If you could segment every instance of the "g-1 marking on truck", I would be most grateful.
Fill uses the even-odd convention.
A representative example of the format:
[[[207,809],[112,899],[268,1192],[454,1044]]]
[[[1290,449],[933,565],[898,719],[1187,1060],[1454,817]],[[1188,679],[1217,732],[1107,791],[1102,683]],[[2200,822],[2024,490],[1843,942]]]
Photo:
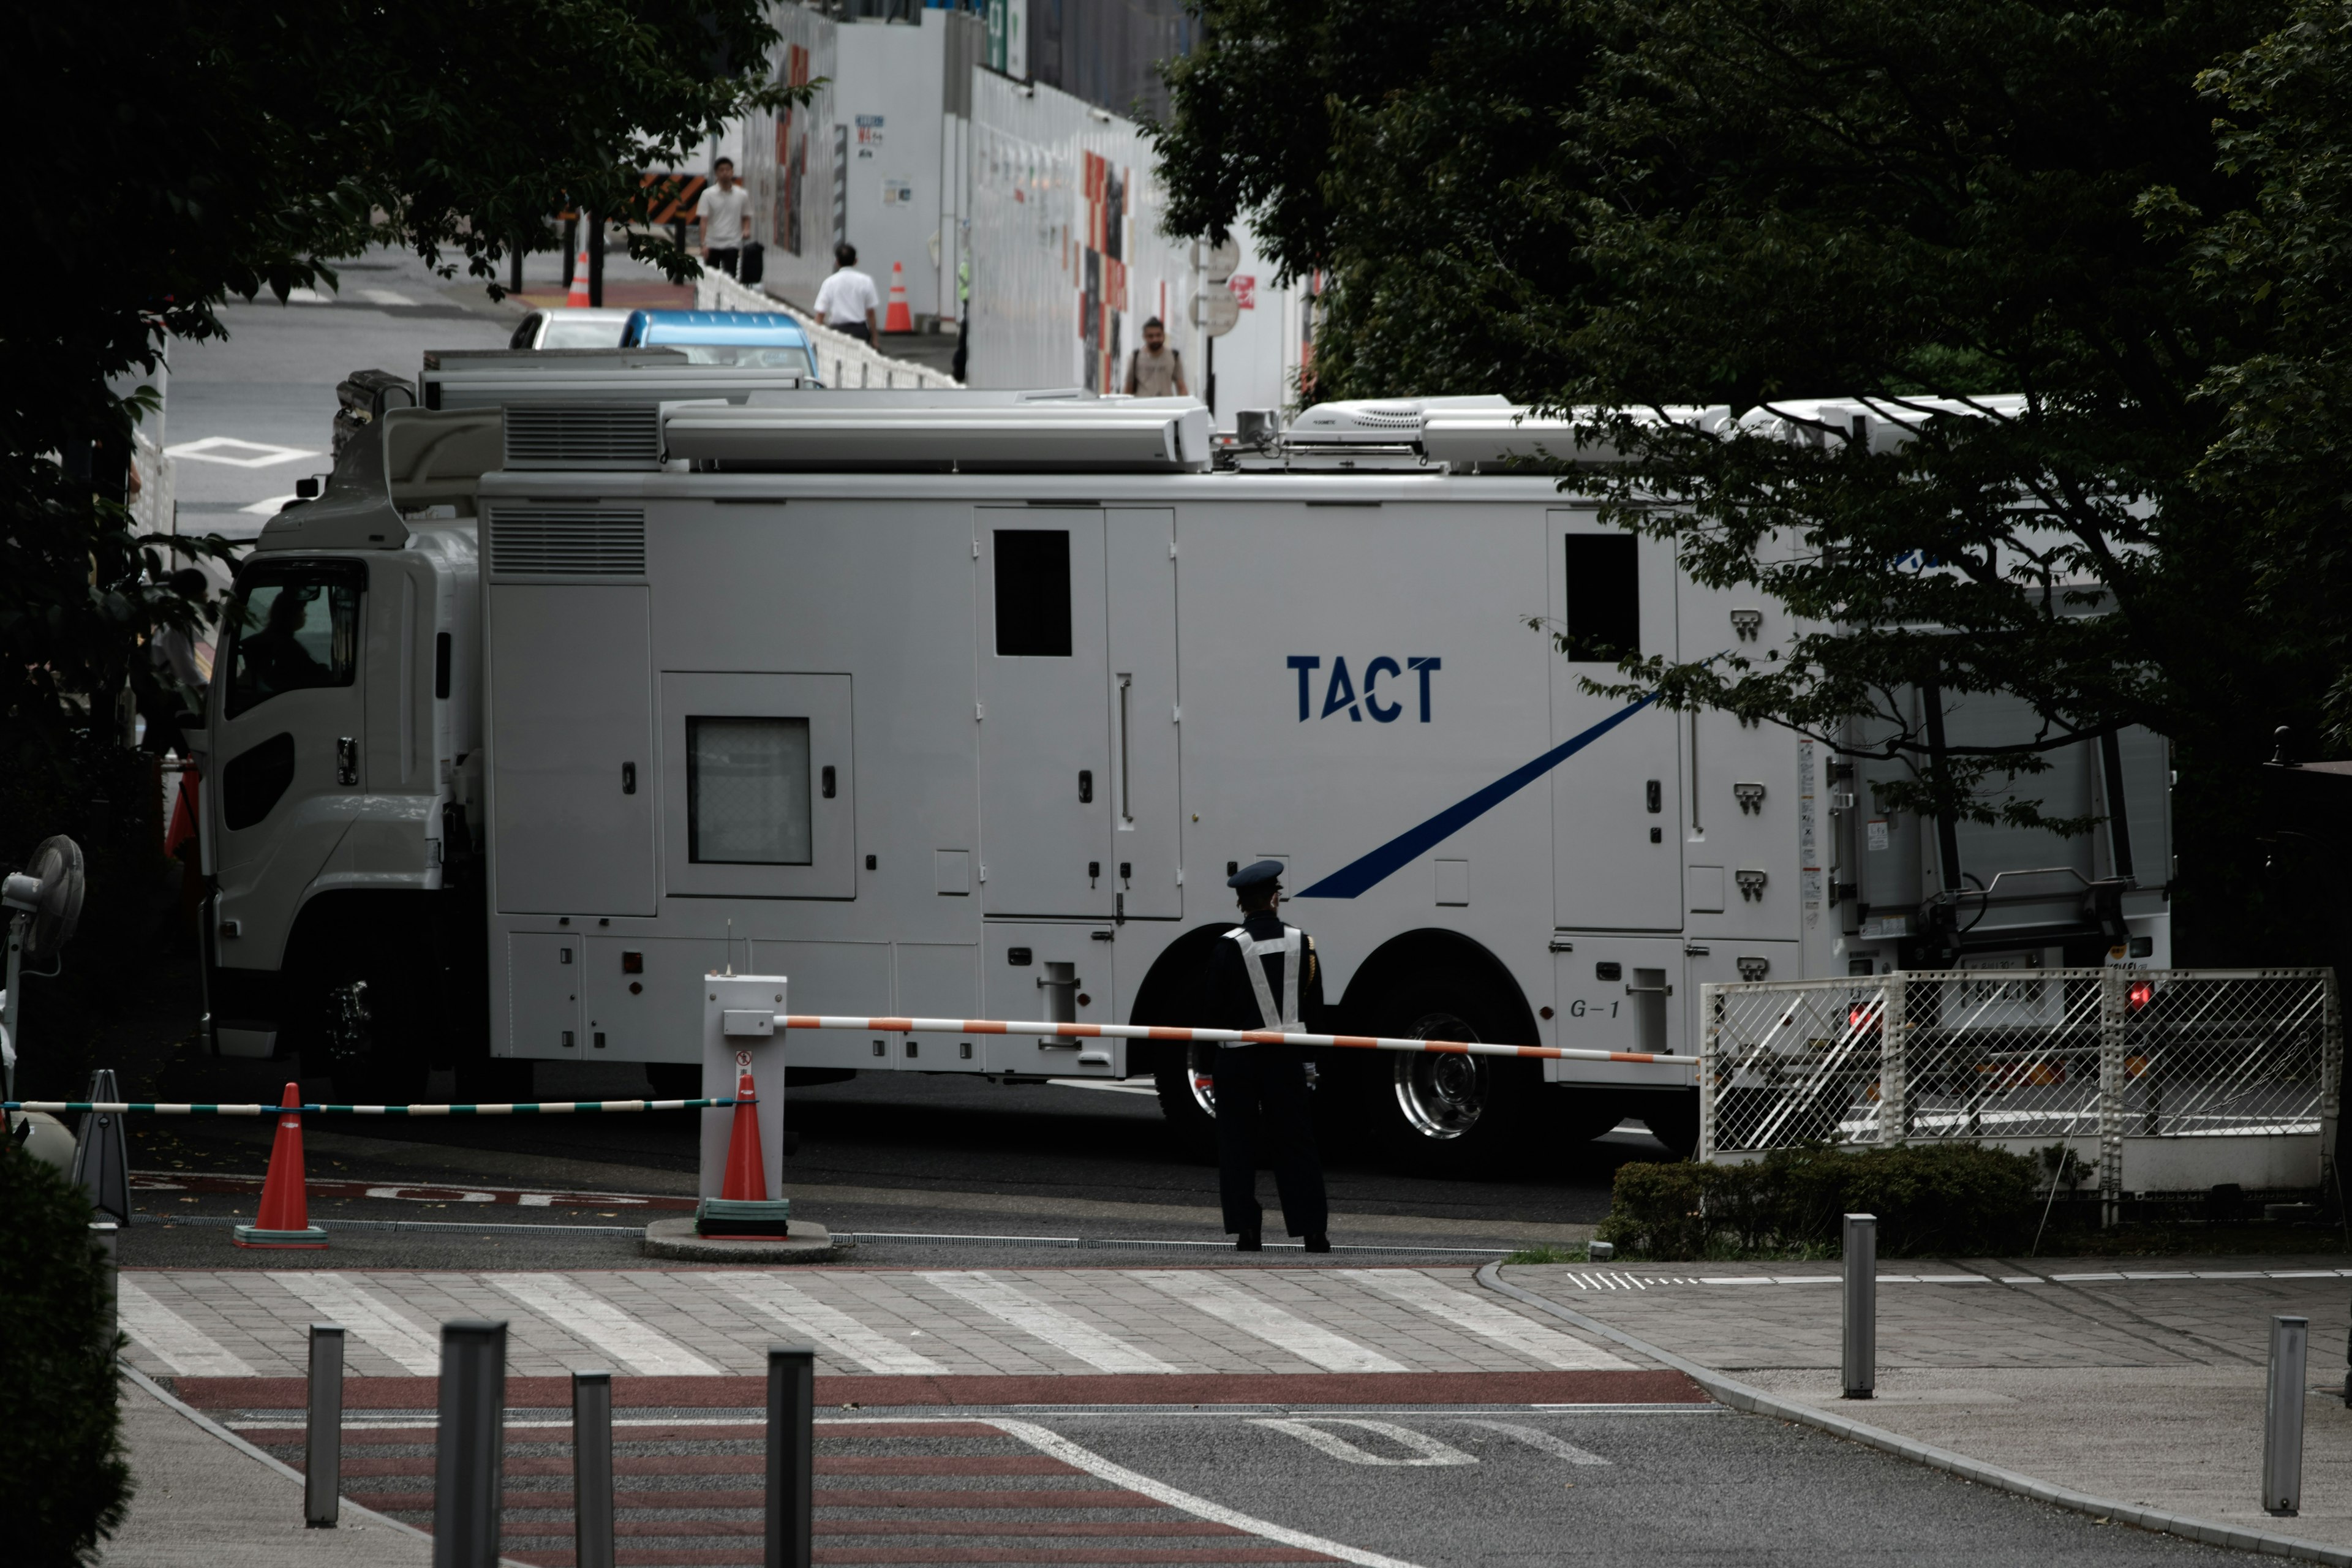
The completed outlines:
[[[1484,399],[1316,409],[1268,447],[1219,447],[1199,405],[1055,394],[832,393],[638,351],[611,355],[430,355],[418,384],[357,377],[349,435],[325,495],[281,512],[240,575],[205,734],[209,1006],[219,1051],[311,1057],[381,1098],[406,1098],[428,1065],[453,1065],[508,1099],[537,1061],[643,1062],[659,1091],[694,1091],[701,976],[721,968],[791,975],[796,1011],[839,1016],[1190,1026],[1208,949],[1228,927],[1227,866],[1275,857],[1325,958],[1336,1031],[1661,1055],[1696,1050],[1703,982],[1868,973],[1927,962],[2040,966],[2168,956],[2167,759],[2161,738],[2137,731],[2060,752],[2035,793],[2105,826],[2071,840],[1884,811],[1860,729],[1837,744],[1589,693],[1623,649],[1674,658],[1785,645],[1801,627],[1680,574],[1668,543],[1620,531],[1549,479],[1506,471],[1511,453],[1572,450],[1572,433]],[[1598,1133],[1630,1115],[1681,1147],[1696,1136],[1695,1069],[1669,1063],[1333,1053],[1317,1093],[1326,1113],[1440,1171]],[[870,1071],[971,1072],[1013,1081],[1154,1074],[1168,1114],[1197,1135],[1213,1106],[1211,1062],[1196,1047],[947,1031],[935,1038],[815,1032],[789,1043],[799,1081]],[[2029,723],[2020,703],[1945,698],[1949,743],[1979,746]]]

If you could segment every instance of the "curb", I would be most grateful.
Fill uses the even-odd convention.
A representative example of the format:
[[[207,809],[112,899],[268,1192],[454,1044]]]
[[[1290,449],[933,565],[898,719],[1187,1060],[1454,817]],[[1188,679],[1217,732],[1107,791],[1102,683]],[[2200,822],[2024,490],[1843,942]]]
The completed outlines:
[[[1652,1344],[1501,1279],[1496,1262],[1477,1270],[1477,1283],[1584,1330],[1605,1337],[1685,1374],[1723,1404],[1738,1410],[1803,1424],[1960,1478],[2065,1509],[2215,1545],[2345,1568],[2352,1568],[2352,1550],[2261,1531],[2226,1525],[2080,1492],[1767,1393]]]
[[[302,1473],[198,1411],[128,1363],[119,1363],[118,1372],[168,1408],[236,1450],[302,1487],[307,1479]],[[431,1533],[341,1497],[338,1503],[339,1510],[359,1516],[372,1524],[430,1542]],[[499,1561],[501,1568],[527,1568],[502,1556]]]

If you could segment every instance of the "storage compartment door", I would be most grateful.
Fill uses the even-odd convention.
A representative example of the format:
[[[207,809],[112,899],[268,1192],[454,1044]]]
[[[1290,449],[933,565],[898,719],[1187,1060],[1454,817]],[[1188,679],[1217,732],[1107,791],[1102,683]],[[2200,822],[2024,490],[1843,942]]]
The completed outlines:
[[[664,891],[669,896],[849,899],[856,895],[856,810],[851,677],[844,673],[665,673],[660,676],[664,752]]]
[[[1108,671],[1104,515],[1100,510],[1067,508],[983,508],[976,510],[982,896],[985,914],[1111,916],[1118,882],[1112,844],[1111,696]]]
[[[1112,713],[1112,865],[1119,911],[1129,918],[1177,920],[1182,913],[1179,748],[1174,512],[1156,510],[1112,510],[1108,514],[1107,537]]]
[[[498,909],[506,912],[651,916],[656,907],[656,752],[653,745],[648,591],[644,585],[494,585],[489,592],[489,727],[495,830],[491,837]]]
[[[1557,924],[1570,930],[1680,931],[1684,915],[1681,734],[1687,720],[1651,706],[1634,712],[1564,760],[1552,774]],[[1670,544],[1601,523],[1591,513],[1555,510],[1549,513],[1552,617],[1572,645],[1564,661],[1556,650],[1552,679],[1553,742],[1559,746],[1623,713],[1628,701],[1585,693],[1578,678],[1615,682],[1617,659],[1624,650],[1674,656],[1677,649],[1675,568]]]

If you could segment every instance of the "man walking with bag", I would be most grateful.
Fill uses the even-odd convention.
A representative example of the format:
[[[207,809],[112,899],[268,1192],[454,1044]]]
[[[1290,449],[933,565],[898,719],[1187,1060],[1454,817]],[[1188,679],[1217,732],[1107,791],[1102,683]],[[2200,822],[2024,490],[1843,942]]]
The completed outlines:
[[[731,276],[738,276],[743,248],[749,238],[748,189],[737,183],[732,160],[722,156],[713,165],[714,182],[702,192],[696,205],[701,230],[701,257],[705,262]]]
[[[1312,1131],[1304,1049],[1273,1043],[1219,1046],[1213,1077],[1224,1227],[1236,1236],[1237,1250],[1261,1251],[1263,1211],[1256,1195],[1256,1158],[1261,1129],[1270,1148],[1286,1231],[1303,1237],[1307,1252],[1329,1252],[1326,1193]],[[1324,1007],[1320,964],[1311,938],[1276,915],[1282,862],[1267,858],[1241,868],[1227,883],[1236,890],[1244,922],[1213,944],[1206,977],[1210,1027],[1285,1033],[1320,1032]]]
[[[1133,352],[1123,389],[1128,395],[1144,397],[1189,396],[1189,389],[1180,353],[1168,347],[1163,321],[1157,317],[1148,320],[1142,328],[1145,347]]]

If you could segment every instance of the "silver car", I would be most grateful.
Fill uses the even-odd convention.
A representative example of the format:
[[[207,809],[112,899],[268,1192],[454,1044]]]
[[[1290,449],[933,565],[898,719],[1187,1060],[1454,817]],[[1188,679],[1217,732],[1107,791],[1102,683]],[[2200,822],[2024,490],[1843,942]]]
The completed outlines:
[[[621,345],[624,330],[633,312],[627,310],[568,308],[533,310],[514,331],[509,347],[519,350],[612,348]]]

